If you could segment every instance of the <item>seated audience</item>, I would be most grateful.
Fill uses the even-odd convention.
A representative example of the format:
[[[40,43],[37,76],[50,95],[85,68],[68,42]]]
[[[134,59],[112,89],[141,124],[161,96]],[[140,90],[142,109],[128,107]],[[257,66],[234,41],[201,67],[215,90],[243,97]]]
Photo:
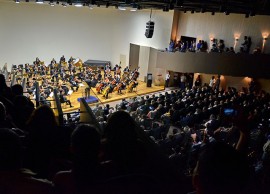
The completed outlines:
[[[37,179],[33,177],[34,173],[26,169],[22,169],[22,157],[23,159],[22,150],[22,144],[20,139],[18,135],[9,129],[1,128],[0,131],[0,193],[3,194],[47,194],[52,193],[52,185],[48,180]]]

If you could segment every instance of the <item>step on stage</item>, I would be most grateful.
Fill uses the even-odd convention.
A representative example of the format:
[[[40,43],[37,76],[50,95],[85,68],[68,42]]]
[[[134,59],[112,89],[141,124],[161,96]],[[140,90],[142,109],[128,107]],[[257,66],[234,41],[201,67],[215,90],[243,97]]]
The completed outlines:
[[[164,86],[156,86],[152,85],[152,87],[147,87],[145,82],[141,81],[137,81],[139,83],[137,87],[134,91],[130,93],[125,90],[122,90],[122,94],[118,94],[117,92],[110,93],[107,100],[102,94],[98,94],[96,90],[96,88],[91,88],[90,94],[90,98],[87,98],[86,100],[88,104],[93,104],[99,102],[103,103],[104,104],[111,102],[120,100],[124,98],[128,99],[129,98],[147,94],[164,90]],[[73,107],[71,108],[70,108],[66,106],[66,108],[63,108],[63,112],[70,112],[76,110],[78,110],[80,105],[80,98],[84,98],[85,94],[86,83],[85,83],[79,88],[78,92],[74,92],[67,98],[70,100]]]

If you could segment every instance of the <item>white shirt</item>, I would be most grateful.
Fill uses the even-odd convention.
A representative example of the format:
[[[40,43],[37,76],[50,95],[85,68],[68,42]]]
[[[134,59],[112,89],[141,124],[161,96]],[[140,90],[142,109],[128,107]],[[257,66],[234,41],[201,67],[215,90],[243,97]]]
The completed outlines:
[[[183,74],[180,78],[181,83],[182,82],[186,82],[186,76],[184,75]]]
[[[165,80],[169,80],[170,76],[169,72],[168,74],[167,72]]]
[[[210,88],[211,86],[212,88],[215,83],[215,79],[211,79],[209,84]]]

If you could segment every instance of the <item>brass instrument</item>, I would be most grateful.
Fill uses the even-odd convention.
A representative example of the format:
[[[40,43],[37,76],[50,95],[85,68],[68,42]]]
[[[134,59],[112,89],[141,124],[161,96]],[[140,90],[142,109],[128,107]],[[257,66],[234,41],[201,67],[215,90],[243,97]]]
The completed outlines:
[[[78,58],[74,61],[74,66],[77,67],[81,68],[83,64],[82,60]]]

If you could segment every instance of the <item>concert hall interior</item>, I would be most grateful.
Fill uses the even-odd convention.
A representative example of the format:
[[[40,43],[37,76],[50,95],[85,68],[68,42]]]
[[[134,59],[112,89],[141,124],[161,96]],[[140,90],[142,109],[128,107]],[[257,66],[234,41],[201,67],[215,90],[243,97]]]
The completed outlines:
[[[270,180],[270,26],[270,0],[148,0],[0,0],[0,193],[11,194],[28,194],[37,193],[44,194],[127,193],[230,194],[261,194],[268,193]]]

